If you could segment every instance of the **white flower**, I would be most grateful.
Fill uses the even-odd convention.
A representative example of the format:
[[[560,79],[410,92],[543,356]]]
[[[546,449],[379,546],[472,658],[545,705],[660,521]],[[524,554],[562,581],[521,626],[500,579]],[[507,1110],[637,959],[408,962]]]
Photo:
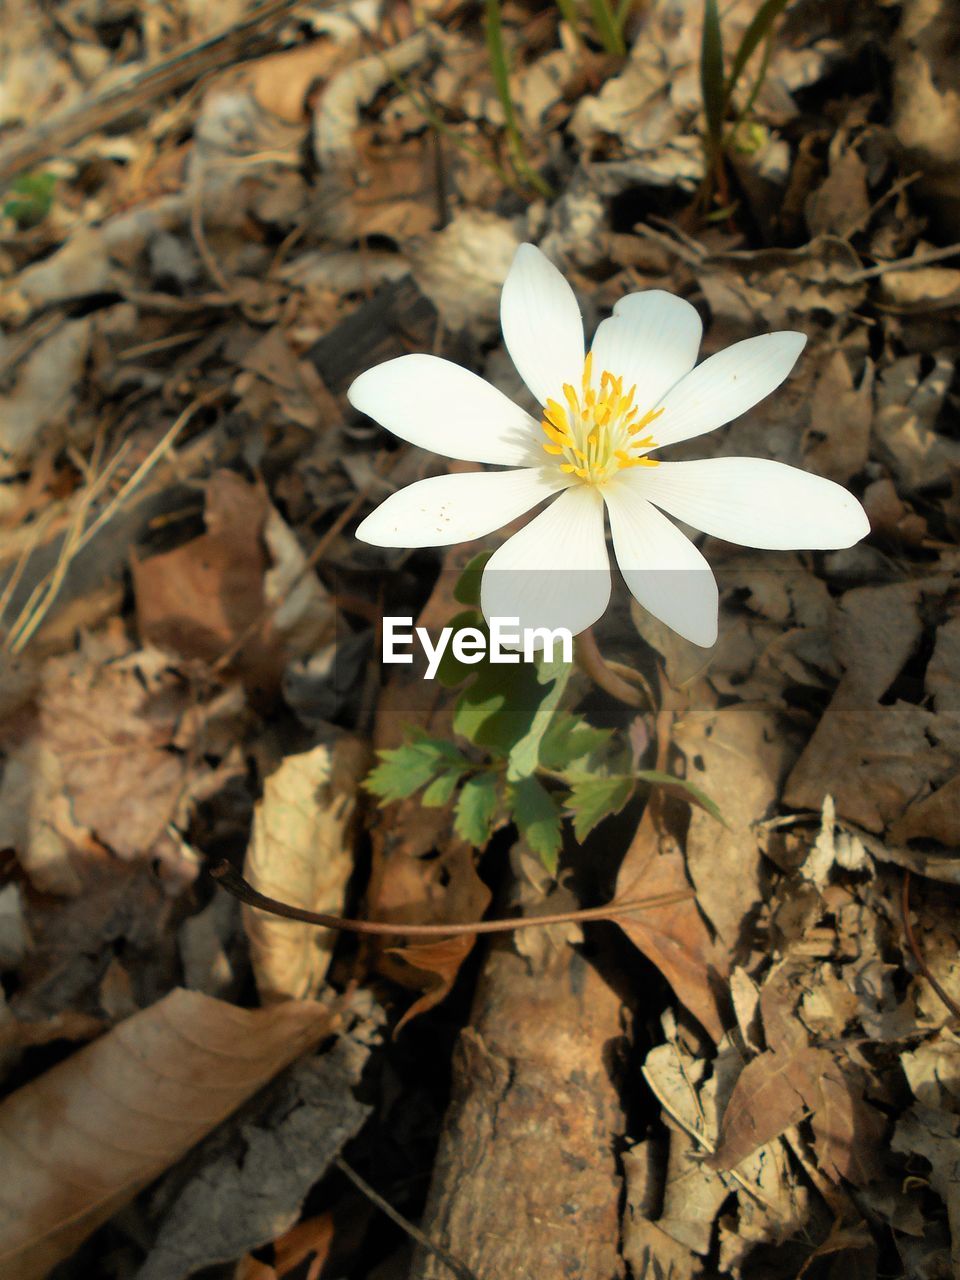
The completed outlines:
[[[767,549],[824,549],[851,546],[870,530],[861,504],[840,485],[775,461],[730,457],[684,462],[660,461],[651,452],[710,431],[741,415],[780,385],[790,372],[807,339],[789,330],[743,340],[695,365],[702,333],[700,315],[687,301],[658,289],[627,295],[600,325],[587,358],[578,304],[568,282],[535,246],[520,246],[501,293],[501,320],[505,344],[522,379],[544,409],[540,423],[481,378],[442,358],[416,353],[388,361],[358,376],[348,391],[349,402],[403,439],[449,457],[516,469],[429,477],[392,495],[361,523],[356,535],[365,542],[392,547],[440,546],[480,538],[551,498],[550,504],[494,553],[483,572],[481,604],[485,617],[517,617],[522,627],[568,627],[575,635],[595,622],[607,607],[611,586],[603,513],[609,514],[614,552],[627,585],[640,604],[688,640],[709,647],[717,637],[718,591],[712,572],[698,549],[663,513],[732,543]]]

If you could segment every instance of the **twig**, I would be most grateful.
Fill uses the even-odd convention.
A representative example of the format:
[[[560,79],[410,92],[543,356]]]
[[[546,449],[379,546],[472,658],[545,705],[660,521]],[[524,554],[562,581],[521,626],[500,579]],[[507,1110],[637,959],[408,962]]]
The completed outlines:
[[[222,388],[216,388],[195,399],[179,416],[161,440],[127,480],[89,527],[84,528],[87,515],[126,455],[127,445],[123,445],[109,462],[103,472],[85,491],[69,528],[56,565],[36,586],[4,641],[4,647],[15,655],[22,651],[48,612],[65,579],[72,562],[116,512],[171,447],[177,437],[199,409],[214,402],[225,393]],[[4,608],[8,602],[5,595]]]
[[[952,245],[932,250],[912,257],[881,263],[874,266],[850,273],[840,278],[839,283],[847,285],[869,280],[890,272],[915,269],[934,264],[952,257],[960,256],[960,242]]]
[[[960,1019],[960,1007],[945,990],[930,969],[919,948],[910,921],[909,893],[911,873],[908,868],[904,873],[901,892],[901,910],[903,927],[910,951],[919,969],[954,1018]]]
[[[461,923],[416,924],[349,919],[296,907],[264,895],[252,887],[228,861],[223,860],[209,869],[209,874],[221,887],[247,905],[284,918],[340,931],[374,936],[445,937],[458,934],[491,934],[575,922],[615,920],[618,916],[640,910],[669,905],[695,897],[693,890],[683,890],[622,903],[613,902],[602,907],[557,914]]]
[[[75,106],[41,122],[27,133],[0,150],[0,189],[25,170],[34,168],[56,154],[62,154],[73,144],[108,126],[135,109],[141,108],[158,98],[178,91],[207,72],[228,65],[235,57],[247,55],[249,40],[262,33],[275,45],[282,20],[305,0],[265,0],[244,19],[211,36],[181,47],[168,56],[134,74],[129,80],[82,100]]]
[[[372,1188],[359,1174],[338,1155],[334,1159],[333,1163],[372,1203],[413,1239],[436,1258],[461,1280],[479,1280],[472,1270],[440,1247],[423,1232],[401,1214]]]

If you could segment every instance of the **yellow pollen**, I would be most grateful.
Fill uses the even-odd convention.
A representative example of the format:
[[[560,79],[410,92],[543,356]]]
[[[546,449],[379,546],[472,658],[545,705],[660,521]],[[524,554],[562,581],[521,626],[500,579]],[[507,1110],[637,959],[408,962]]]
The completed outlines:
[[[657,447],[653,434],[642,434],[663,412],[662,408],[648,410],[643,416],[634,402],[637,392],[635,383],[624,393],[623,378],[605,369],[600,373],[599,386],[593,382],[592,352],[585,358],[579,393],[571,383],[564,383],[561,390],[566,407],[559,400],[547,399],[541,425],[546,438],[543,447],[547,454],[560,460],[560,472],[595,485],[603,485],[621,470],[639,466],[655,467],[659,462],[645,455]]]

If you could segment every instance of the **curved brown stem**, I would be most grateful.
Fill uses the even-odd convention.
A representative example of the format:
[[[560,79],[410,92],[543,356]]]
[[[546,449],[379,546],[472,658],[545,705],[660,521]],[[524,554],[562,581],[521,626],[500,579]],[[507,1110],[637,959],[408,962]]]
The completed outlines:
[[[605,661],[597,646],[592,627],[577,635],[575,652],[578,663],[584,671],[598,686],[615,698],[629,706],[639,708],[647,705],[647,700],[635,686],[627,681]]]
[[[960,1008],[939,982],[933,974],[920,951],[910,921],[909,891],[911,876],[910,869],[905,869],[901,892],[901,910],[903,927],[909,948],[919,969],[954,1018],[960,1019]]]
[[[209,870],[209,874],[228,892],[247,905],[284,918],[342,931],[368,935],[401,935],[411,937],[445,937],[456,934],[490,934],[574,922],[616,920],[618,916],[639,910],[668,905],[694,897],[693,890],[682,890],[621,903],[613,902],[601,907],[557,914],[461,923],[411,924],[349,919],[296,907],[264,895],[251,886],[229,862],[223,860]]]

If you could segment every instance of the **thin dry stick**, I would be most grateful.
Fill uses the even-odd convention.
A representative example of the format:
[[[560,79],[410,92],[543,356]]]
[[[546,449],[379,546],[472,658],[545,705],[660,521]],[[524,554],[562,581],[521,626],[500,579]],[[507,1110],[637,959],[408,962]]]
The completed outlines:
[[[557,914],[461,923],[416,924],[349,919],[296,907],[259,893],[227,860],[222,860],[210,869],[208,874],[228,892],[247,905],[284,918],[340,931],[375,936],[444,937],[456,934],[491,934],[559,924],[615,920],[621,915],[657,907],[670,905],[695,897],[693,890],[683,890],[622,903],[611,903],[602,907]]]
[[[226,394],[224,388],[215,388],[195,398],[178,417],[164,436],[124,484],[101,514],[85,533],[78,547],[80,551],[104,524],[110,519],[127,498],[140,484],[169,450],[183,430],[200,409],[212,405]]]
[[[876,278],[886,273],[904,270],[911,270],[934,264],[952,257],[960,256],[960,242],[949,246],[932,250],[912,257],[881,263],[874,266],[850,273],[840,278],[839,283],[847,285]]]
[[[107,484],[126,452],[126,445],[122,447],[83,497],[69,529],[56,566],[38,583],[4,642],[4,647],[15,654],[22,651],[48,612],[65,579],[71,563],[149,473],[170,447],[197,410],[225,393],[221,388],[197,398],[177,419],[162,439],[124,484],[97,519],[84,531],[83,526],[89,509]]]
[[[80,546],[88,512],[109,481],[120,461],[124,450],[119,451],[100,474],[96,475],[103,446],[104,434],[101,426],[96,438],[89,473],[95,476],[83,491],[79,502],[66,534],[54,569],[36,586],[5,641],[5,647],[13,654],[20,653],[40,626],[47,615],[66,578],[70,566]]]
[[[901,912],[904,931],[910,950],[919,969],[954,1018],[960,1019],[960,1008],[939,982],[930,969],[923,956],[917,943],[910,920],[910,911],[909,894],[911,873],[908,868],[904,873],[901,892]]]
[[[228,65],[238,57],[249,56],[251,39],[256,36],[266,37],[274,45],[283,20],[305,0],[266,0],[241,21],[210,37],[185,45],[133,75],[130,79],[45,120],[0,150],[0,189],[21,172],[38,166],[55,154],[61,154],[72,145],[161,97],[176,92],[208,72]]]
[[[461,1262],[434,1243],[428,1236],[396,1210],[338,1155],[333,1162],[368,1199],[407,1234],[435,1257],[461,1280],[478,1280],[474,1272]]]

